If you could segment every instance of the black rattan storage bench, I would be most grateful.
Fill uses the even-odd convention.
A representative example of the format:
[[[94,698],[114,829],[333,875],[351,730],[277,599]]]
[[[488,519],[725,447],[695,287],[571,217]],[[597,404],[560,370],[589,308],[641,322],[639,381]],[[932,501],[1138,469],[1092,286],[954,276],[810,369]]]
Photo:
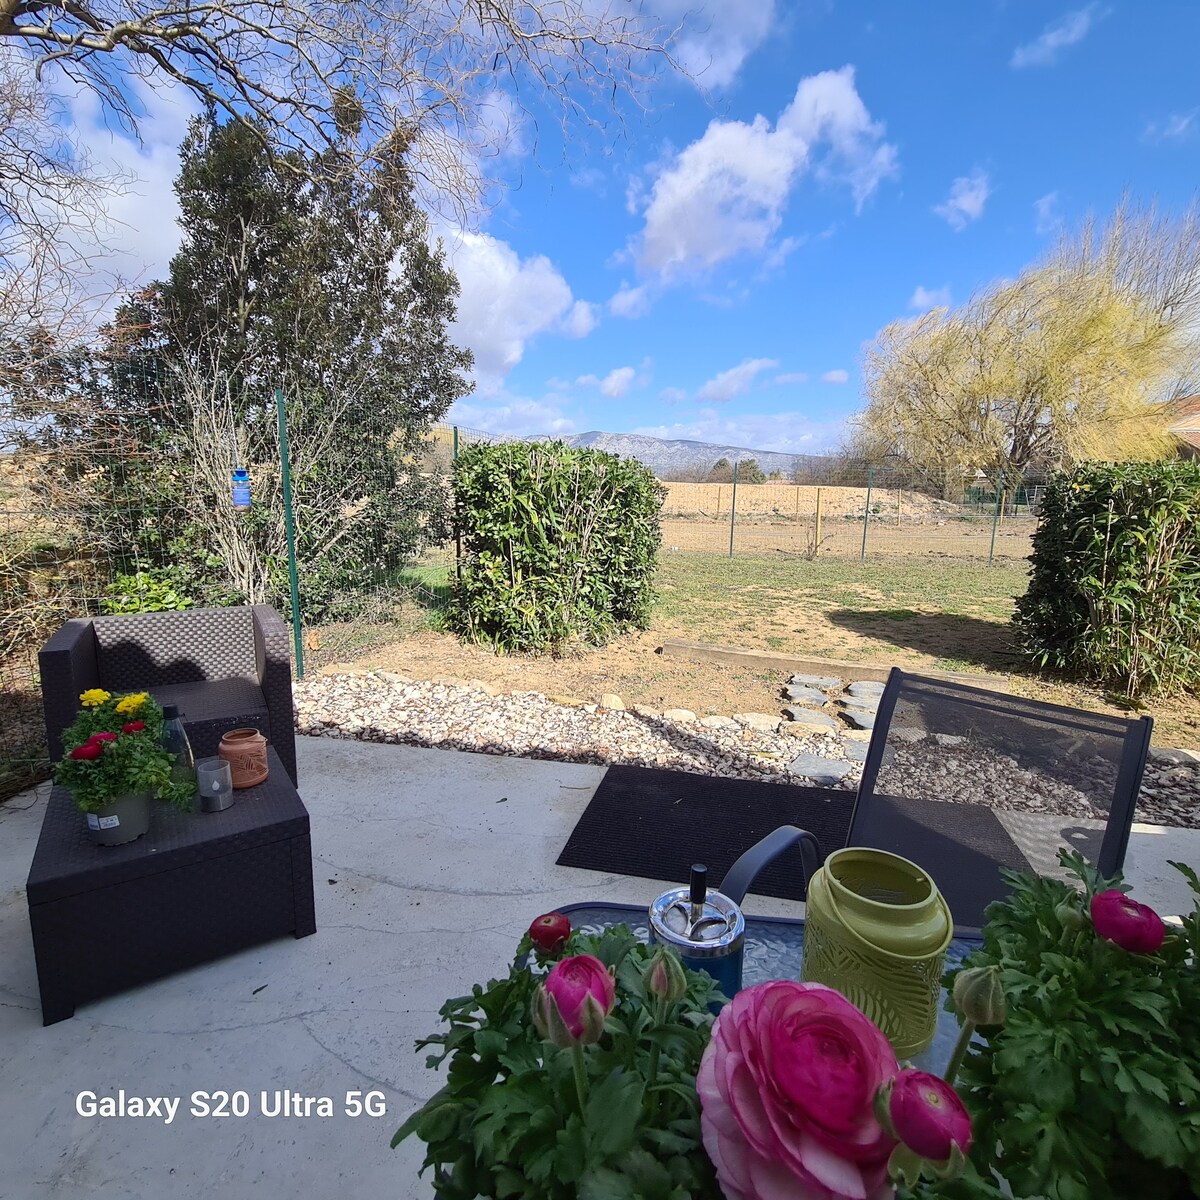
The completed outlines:
[[[235,792],[235,805],[219,813],[186,813],[155,803],[148,833],[133,843],[104,848],[87,841],[83,818],[66,789],[53,787],[27,882],[27,897],[45,1026],[73,1016],[75,1006],[289,933],[299,938],[315,932],[309,816],[278,755],[269,749],[270,775],[261,785]]]

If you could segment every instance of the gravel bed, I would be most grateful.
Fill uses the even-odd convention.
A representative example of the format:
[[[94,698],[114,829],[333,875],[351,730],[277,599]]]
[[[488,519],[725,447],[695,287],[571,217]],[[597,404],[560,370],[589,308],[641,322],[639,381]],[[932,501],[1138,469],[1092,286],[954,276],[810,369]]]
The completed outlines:
[[[623,710],[563,704],[535,691],[493,695],[485,683],[453,680],[415,681],[392,672],[322,674],[293,684],[296,730],[305,735],[340,737],[573,762],[662,767],[718,776],[837,787],[852,791],[858,786],[868,734],[850,730],[826,733],[801,730],[772,713],[698,717],[670,709],[670,717],[642,708]],[[963,747],[921,745],[891,750],[883,771],[890,784],[916,794],[953,802],[990,802],[999,807],[1079,818],[1097,815],[1082,791],[1021,770],[1012,759],[972,757]],[[1200,763],[1170,752],[1154,752],[1145,774],[1135,820],[1200,829]]]

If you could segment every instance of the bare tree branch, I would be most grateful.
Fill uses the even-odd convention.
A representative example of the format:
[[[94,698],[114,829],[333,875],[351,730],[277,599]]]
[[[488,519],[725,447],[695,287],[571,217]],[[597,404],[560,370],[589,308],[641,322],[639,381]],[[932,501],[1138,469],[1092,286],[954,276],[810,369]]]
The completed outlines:
[[[134,79],[173,80],[232,119],[266,128],[272,148],[301,150],[311,158],[354,127],[355,165],[364,169],[386,155],[398,134],[409,144],[409,163],[428,201],[451,204],[461,217],[469,214],[489,185],[483,159],[491,142],[483,101],[504,82],[522,106],[555,109],[564,129],[579,123],[602,127],[617,119],[620,97],[635,98],[660,64],[671,64],[669,34],[620,0],[349,0],[177,0],[133,6],[111,0],[0,0],[0,39],[9,39],[37,57],[39,76],[55,69],[91,90],[132,130],[139,119],[128,83]]]

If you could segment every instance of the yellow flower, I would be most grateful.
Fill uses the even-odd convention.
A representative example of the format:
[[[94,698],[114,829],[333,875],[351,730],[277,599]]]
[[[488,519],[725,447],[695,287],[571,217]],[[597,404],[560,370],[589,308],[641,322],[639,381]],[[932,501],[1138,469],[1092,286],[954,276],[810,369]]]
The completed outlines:
[[[89,708],[97,707],[110,699],[110,693],[101,688],[93,688],[85,691],[80,695],[80,700],[82,705]]]
[[[148,693],[143,692],[125,696],[117,703],[116,708],[117,713],[123,715],[129,715],[141,708],[148,698]]]

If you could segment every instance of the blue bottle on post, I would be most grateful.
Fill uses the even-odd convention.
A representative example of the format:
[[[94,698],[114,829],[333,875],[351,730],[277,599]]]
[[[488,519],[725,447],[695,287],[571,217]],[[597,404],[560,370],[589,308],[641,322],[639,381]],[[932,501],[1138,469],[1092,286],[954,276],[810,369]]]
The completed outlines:
[[[251,506],[250,477],[248,469],[241,467],[235,467],[231,473],[231,485],[233,506],[236,510],[243,511],[249,510]]]

